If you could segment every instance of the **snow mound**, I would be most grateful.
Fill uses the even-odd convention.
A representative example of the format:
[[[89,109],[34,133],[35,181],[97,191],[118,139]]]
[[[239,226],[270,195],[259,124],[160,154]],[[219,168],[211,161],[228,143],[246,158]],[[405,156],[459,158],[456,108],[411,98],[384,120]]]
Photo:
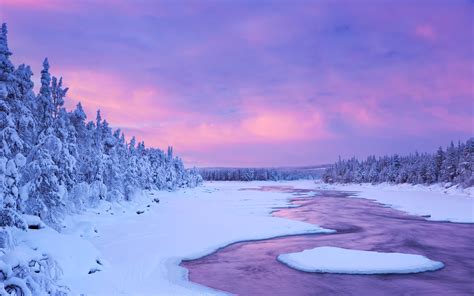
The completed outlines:
[[[323,273],[356,274],[395,274],[416,273],[441,269],[444,265],[443,263],[431,260],[421,255],[397,253],[386,253],[371,251],[354,250],[335,247],[318,247],[300,252],[284,254],[279,255],[277,259],[288,266],[301,271]]]
[[[48,226],[39,229],[24,231],[13,229],[14,236],[19,244],[14,250],[18,250],[8,258],[0,258],[3,261],[13,266],[30,261],[23,258],[36,258],[32,255],[36,255],[37,262],[43,257],[51,258],[58,263],[59,268],[55,277],[59,279],[61,285],[69,286],[72,279],[77,280],[82,280],[87,277],[92,273],[102,270],[104,264],[99,251],[88,241],[76,234],[72,234],[60,233]],[[19,260],[19,262],[11,262],[12,259]]]
[[[40,229],[45,228],[46,225],[43,222],[38,216],[23,214],[22,216],[28,226],[29,229]]]

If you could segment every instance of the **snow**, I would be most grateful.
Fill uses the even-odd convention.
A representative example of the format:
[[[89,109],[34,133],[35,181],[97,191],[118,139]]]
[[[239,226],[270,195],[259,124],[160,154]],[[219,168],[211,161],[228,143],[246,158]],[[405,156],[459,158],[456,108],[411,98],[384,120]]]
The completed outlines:
[[[0,256],[3,266],[0,270],[4,270],[6,266],[16,266],[21,264],[25,264],[27,265],[30,260],[40,260],[42,256],[39,252],[24,245],[21,245],[16,247],[11,251],[4,255]]]
[[[38,216],[23,214],[22,217],[25,221],[28,226],[28,227],[32,227],[40,229],[40,228],[44,228],[46,225],[41,220]]]
[[[469,191],[432,186],[372,185],[329,185],[307,180],[299,181],[205,182],[203,186],[170,192],[164,191],[147,191],[131,201],[114,202],[98,201],[98,208],[85,210],[81,215],[67,215],[60,233],[46,225],[39,229],[15,230],[16,249],[9,255],[9,265],[15,264],[11,259],[21,253],[27,254],[23,261],[34,256],[41,257],[45,254],[55,259],[59,267],[59,284],[69,286],[75,294],[98,295],[154,295],[158,292],[164,295],[215,295],[221,292],[187,281],[187,271],[178,265],[182,260],[202,257],[235,242],[262,239],[295,234],[332,232],[316,225],[270,216],[271,211],[279,207],[289,207],[290,193],[249,190],[240,190],[244,188],[258,188],[262,186],[292,186],[296,188],[354,191],[357,197],[374,199],[382,203],[419,215],[430,215],[432,220],[473,221],[467,210],[472,210],[473,201]],[[420,258],[414,255],[400,254],[395,261],[408,262],[407,258],[416,265],[412,270],[419,268]],[[391,264],[390,255],[377,253],[385,260],[368,261],[375,270],[375,263]],[[400,271],[401,267],[393,265],[383,265],[384,271]],[[39,224],[35,218],[24,216],[30,224]],[[403,265],[405,271],[411,270]],[[422,265],[429,271],[428,265]],[[159,203],[152,201],[159,198]]]
[[[292,196],[288,193],[268,192],[250,190],[242,191],[241,188],[256,187],[264,184],[251,182],[217,182],[191,189],[182,189],[176,192],[148,191],[133,201],[120,203],[112,203],[101,201],[98,208],[89,210],[84,214],[66,217],[66,227],[59,233],[48,227],[41,229],[15,233],[15,237],[20,238],[24,244],[41,252],[51,254],[64,271],[59,283],[68,286],[77,294],[96,295],[156,295],[159,291],[159,295],[213,295],[222,293],[187,281],[187,271],[178,265],[182,260],[198,258],[211,253],[218,249],[238,241],[264,239],[286,235],[310,233],[328,233],[333,231],[321,228],[316,225],[271,216],[270,212],[276,207],[285,207],[289,205],[288,198]],[[160,198],[160,203],[152,202],[154,198]],[[96,267],[98,271],[89,274]]]
[[[7,279],[2,283],[4,287],[11,286],[16,286],[20,288],[21,290],[22,291],[17,294],[15,289],[15,293],[11,294],[13,295],[18,295],[31,296],[30,290],[28,288],[26,284],[22,279],[13,277],[15,278],[11,278]]]
[[[59,233],[50,227],[46,227],[41,229],[35,230],[23,231],[16,229],[14,235],[19,244],[15,249],[25,246],[42,254],[50,256],[56,260],[62,272],[62,280],[67,286],[67,283],[89,273],[90,270],[102,267],[96,262],[101,260],[101,255],[94,245],[90,242],[81,238],[80,236],[71,234]]]
[[[370,199],[402,211],[415,215],[426,216],[428,220],[439,221],[446,221],[462,223],[474,223],[474,204],[473,187],[465,189],[458,187],[445,188],[438,184],[429,186],[421,185],[397,184],[396,185],[385,183],[374,185],[365,183],[361,184],[326,184],[318,182],[317,189],[352,191],[356,193],[354,197]],[[308,184],[307,187],[312,186]]]
[[[414,273],[437,270],[443,267],[443,263],[431,260],[421,255],[397,253],[385,253],[372,251],[354,250],[335,247],[316,247],[318,248],[308,249],[301,252],[282,254],[277,257],[279,261],[295,269],[307,272],[328,273],[351,274],[397,274]]]

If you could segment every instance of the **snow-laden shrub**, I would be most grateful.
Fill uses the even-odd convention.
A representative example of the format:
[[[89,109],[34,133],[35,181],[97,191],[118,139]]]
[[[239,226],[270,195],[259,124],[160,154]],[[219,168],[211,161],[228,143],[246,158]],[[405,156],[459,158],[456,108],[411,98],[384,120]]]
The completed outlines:
[[[62,272],[59,266],[57,266],[56,262],[49,257],[24,246],[15,246],[17,247],[0,248],[1,252],[0,259],[0,295],[42,295],[46,294],[50,295],[61,296],[69,294],[69,290],[65,287],[58,285],[57,281]]]
[[[125,200],[129,201],[134,200],[136,196],[140,195],[140,194],[142,190],[137,187],[138,186],[129,185],[126,187],[125,194]]]
[[[69,209],[73,212],[77,212],[81,211],[85,209],[85,200],[89,198],[89,191],[90,185],[85,182],[81,182],[79,183],[74,185],[70,192],[69,191],[68,197],[69,203],[71,206]]]
[[[107,187],[100,181],[95,181],[90,185],[88,197],[85,201],[85,206],[88,207],[95,207],[99,204],[100,200],[105,200],[107,196]]]
[[[3,208],[5,209],[0,209],[0,227],[15,227],[23,230],[27,229],[27,225],[23,218],[15,211],[13,209],[7,208]]]
[[[197,169],[193,168],[194,169],[186,170],[186,175],[184,179],[183,186],[184,187],[195,187],[199,185],[203,182],[203,178],[202,177],[199,173]]]
[[[124,200],[124,196],[123,194],[120,190],[116,189],[112,189],[112,190],[107,191],[107,196],[106,200],[110,202],[115,202],[119,201]]]
[[[0,249],[9,249],[13,247],[14,241],[13,243],[13,238],[8,228],[3,227],[1,228],[0,229]]]

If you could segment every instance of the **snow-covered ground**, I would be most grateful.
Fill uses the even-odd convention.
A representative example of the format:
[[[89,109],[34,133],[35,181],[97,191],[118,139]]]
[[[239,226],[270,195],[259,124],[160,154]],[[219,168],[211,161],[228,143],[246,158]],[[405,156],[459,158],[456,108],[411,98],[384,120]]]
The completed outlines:
[[[437,270],[443,267],[443,263],[431,260],[421,255],[397,253],[385,253],[359,250],[355,250],[333,247],[318,247],[300,252],[284,254],[278,256],[279,261],[295,269],[307,272],[332,273],[355,274],[391,274],[414,273]]]
[[[317,188],[348,191],[352,191],[356,192],[355,197],[364,198],[374,200],[391,207],[397,209],[416,215],[423,216],[430,220],[437,221],[446,221],[464,223],[474,223],[474,188],[472,187],[465,189],[453,187],[447,189],[438,184],[429,186],[419,185],[399,184],[395,185],[384,183],[375,185],[369,184],[335,184],[337,185],[330,184],[318,183]],[[306,188],[315,188],[310,184],[306,184],[302,182],[301,186],[306,186]]]
[[[307,181],[255,182],[207,182],[202,186],[191,189],[182,189],[175,192],[148,191],[133,201],[113,204],[105,202],[81,215],[68,216],[61,234],[43,225],[25,232],[16,230],[15,237],[19,243],[16,252],[39,257],[47,253],[56,260],[62,269],[62,274],[58,274],[61,283],[70,287],[74,292],[89,295],[194,295],[216,294],[220,292],[187,281],[186,270],[178,265],[182,260],[198,258],[234,242],[261,239],[293,234],[325,232],[330,231],[311,224],[274,217],[269,214],[276,207],[287,207],[291,195],[287,193],[241,190],[241,188],[257,188],[261,186],[291,186],[299,188],[357,191],[358,197],[369,198],[414,214],[432,216],[428,219],[464,222],[474,222],[473,213],[474,201],[469,191],[446,190],[440,187],[377,185],[329,185]],[[4,259],[15,260],[15,252]],[[39,224],[33,219],[26,219],[33,224]],[[152,201],[159,197],[159,202]]]
[[[238,190],[244,187],[257,187],[254,183],[220,182],[207,184],[197,188],[180,190],[176,192],[150,192],[133,201],[120,204],[103,203],[99,208],[68,218],[64,232],[60,234],[48,227],[19,234],[18,238],[41,253],[51,254],[63,269],[61,283],[67,285],[75,292],[90,295],[194,295],[217,294],[214,290],[188,282],[185,269],[179,266],[180,260],[197,258],[213,252],[217,249],[237,241],[262,239],[292,234],[330,232],[315,225],[280,218],[272,217],[270,213],[274,207],[287,207],[290,195],[285,193]],[[159,198],[159,203],[153,202],[154,197]]]

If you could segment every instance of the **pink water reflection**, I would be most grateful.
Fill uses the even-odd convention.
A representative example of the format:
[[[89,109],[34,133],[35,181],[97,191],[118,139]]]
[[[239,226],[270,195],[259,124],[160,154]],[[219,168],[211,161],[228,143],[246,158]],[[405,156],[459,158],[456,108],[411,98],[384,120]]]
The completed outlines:
[[[311,197],[298,196],[293,202],[302,206],[297,208],[280,209],[272,214],[276,216],[317,224],[323,227],[338,230],[336,234],[292,236],[254,242],[236,243],[204,258],[183,263],[189,270],[189,276],[191,281],[239,295],[431,295],[472,295],[474,291],[474,225],[427,221],[422,218],[405,214],[368,200],[342,197],[341,193],[333,192],[313,192]],[[443,262],[446,267],[438,271],[404,275],[347,275],[307,273],[294,270],[276,261],[278,254],[300,251],[320,246],[334,246],[353,249],[420,254],[434,260]],[[283,191],[290,192],[290,188],[279,188]],[[299,190],[300,194],[309,193],[304,190]],[[262,190],[277,190],[268,187]]]

